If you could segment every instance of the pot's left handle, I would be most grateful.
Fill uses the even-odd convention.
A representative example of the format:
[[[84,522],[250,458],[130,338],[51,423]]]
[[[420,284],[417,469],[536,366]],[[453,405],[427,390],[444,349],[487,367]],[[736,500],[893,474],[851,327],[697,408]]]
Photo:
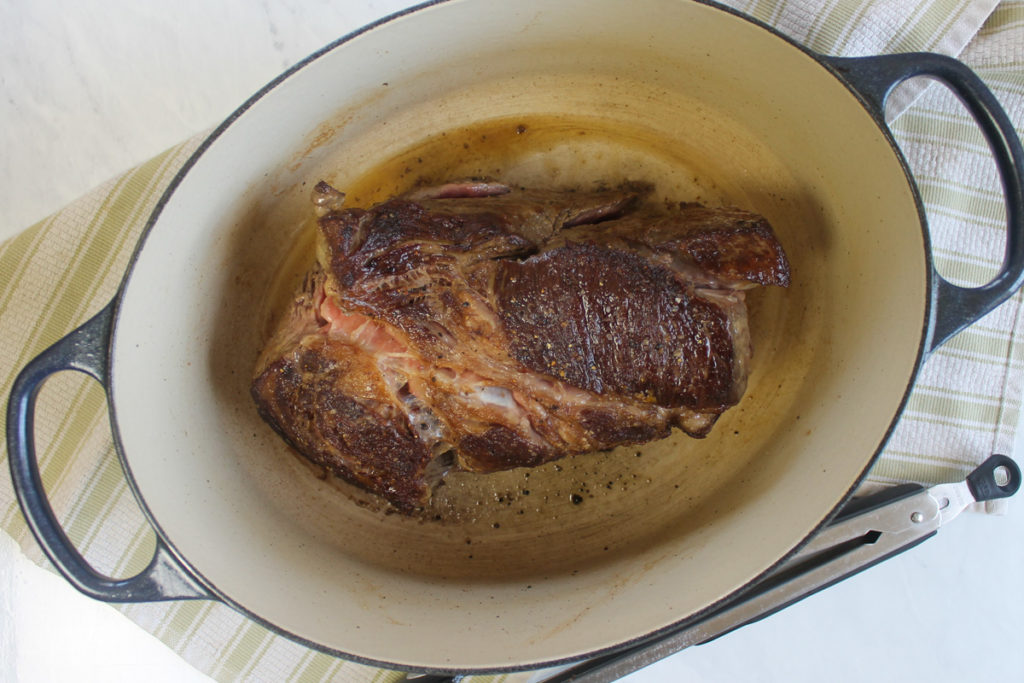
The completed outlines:
[[[70,583],[83,593],[96,599],[111,602],[141,602],[205,598],[214,598],[175,558],[158,536],[153,560],[137,576],[121,579],[110,578],[96,571],[75,548],[58,521],[45,494],[36,456],[34,434],[34,416],[36,397],[45,380],[54,373],[65,370],[81,371],[95,378],[107,390],[107,349],[110,338],[114,307],[112,301],[97,315],[41,353],[24,368],[14,382],[7,409],[7,441],[12,482],[21,508],[31,530],[47,556]]]
[[[928,350],[932,351],[958,332],[979,319],[1007,299],[1024,284],[1024,151],[1013,124],[993,94],[970,68],[953,58],[932,53],[909,53],[867,57],[845,58],[824,57],[838,75],[864,98],[880,124],[884,124],[884,102],[895,87],[909,78],[923,76],[934,78],[950,89],[961,101],[977,123],[991,150],[1002,182],[1006,206],[1007,230],[1004,260],[1000,270],[992,280],[980,287],[960,287],[949,282],[934,271],[933,306]]]

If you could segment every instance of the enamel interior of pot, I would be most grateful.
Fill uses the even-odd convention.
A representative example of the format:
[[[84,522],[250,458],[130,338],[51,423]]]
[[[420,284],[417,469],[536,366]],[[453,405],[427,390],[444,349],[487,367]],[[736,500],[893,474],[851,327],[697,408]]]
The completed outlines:
[[[880,448],[914,373],[925,318],[926,250],[912,190],[888,141],[851,94],[811,57],[755,25],[715,8],[671,0],[506,3],[470,0],[436,5],[389,22],[330,51],[256,101],[203,154],[169,200],[135,264],[121,305],[114,346],[113,398],[123,450],[138,490],[165,537],[227,600],[286,632],[352,656],[403,666],[472,669],[523,666],[576,657],[622,643],[694,614],[754,579],[799,543],[839,504]],[[365,495],[316,476],[258,419],[247,393],[253,364],[275,315],[309,259],[309,191],[320,178],[347,192],[350,205],[367,205],[421,181],[488,174],[515,182],[575,187],[632,179],[653,180],[664,197],[740,206],[760,212],[774,225],[793,263],[791,288],[749,295],[755,352],[747,395],[702,441],[676,434],[662,442],[490,476],[451,475],[424,520],[386,514]]]

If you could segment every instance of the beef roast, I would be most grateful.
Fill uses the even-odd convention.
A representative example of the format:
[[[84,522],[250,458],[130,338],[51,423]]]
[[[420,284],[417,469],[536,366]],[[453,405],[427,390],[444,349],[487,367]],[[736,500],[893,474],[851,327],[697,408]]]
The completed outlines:
[[[490,181],[466,181],[421,189],[366,209],[343,208],[343,194],[321,182],[313,193],[318,215],[318,264],[259,360],[251,391],[261,415],[302,455],[409,512],[424,504],[448,468],[483,473],[544,463],[557,458],[662,438],[677,426],[695,438],[706,435],[720,414],[742,398],[751,354],[744,290],[760,285],[789,285],[789,263],[769,224],[758,215],[735,208],[710,209],[696,204],[660,205],[648,200],[649,188],[630,185],[609,191],[577,192],[516,188]]]

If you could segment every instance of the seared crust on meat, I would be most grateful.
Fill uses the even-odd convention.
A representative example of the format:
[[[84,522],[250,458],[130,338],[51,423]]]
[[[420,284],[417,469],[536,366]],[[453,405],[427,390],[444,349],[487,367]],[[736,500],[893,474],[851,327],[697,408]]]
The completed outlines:
[[[750,352],[743,290],[759,285],[789,285],[789,263],[769,224],[760,216],[738,209],[712,209],[690,204],[655,209],[641,201],[651,188],[637,185],[594,193],[515,189],[492,181],[471,181],[421,189],[364,210],[341,208],[342,194],[322,182],[313,196],[320,212],[318,258],[323,270],[312,274],[260,360],[251,392],[261,414],[302,455],[409,512],[426,502],[441,472],[440,461],[466,471],[487,472],[541,464],[560,457],[662,438],[677,426],[696,438],[707,434],[720,414],[742,398]]]

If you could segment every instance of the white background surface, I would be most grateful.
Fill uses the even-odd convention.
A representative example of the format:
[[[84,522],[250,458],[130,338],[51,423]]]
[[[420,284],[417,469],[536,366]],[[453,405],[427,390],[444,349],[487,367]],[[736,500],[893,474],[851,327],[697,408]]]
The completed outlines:
[[[219,122],[254,92],[288,66],[341,35],[407,4],[398,0],[266,3],[235,0],[213,3],[185,0],[170,3],[114,1],[83,3],[70,0],[3,0],[0,4],[0,238],[16,233],[112,176]],[[637,681],[892,681],[965,680],[1024,681],[1024,497],[1011,505],[1007,517],[964,515],[924,545],[761,622],[705,646],[693,648],[631,677]],[[31,564],[8,536],[0,531],[0,681],[208,681],[161,644],[111,608],[81,596],[58,577]],[[1016,448],[1017,460],[1024,463],[1024,449]]]

